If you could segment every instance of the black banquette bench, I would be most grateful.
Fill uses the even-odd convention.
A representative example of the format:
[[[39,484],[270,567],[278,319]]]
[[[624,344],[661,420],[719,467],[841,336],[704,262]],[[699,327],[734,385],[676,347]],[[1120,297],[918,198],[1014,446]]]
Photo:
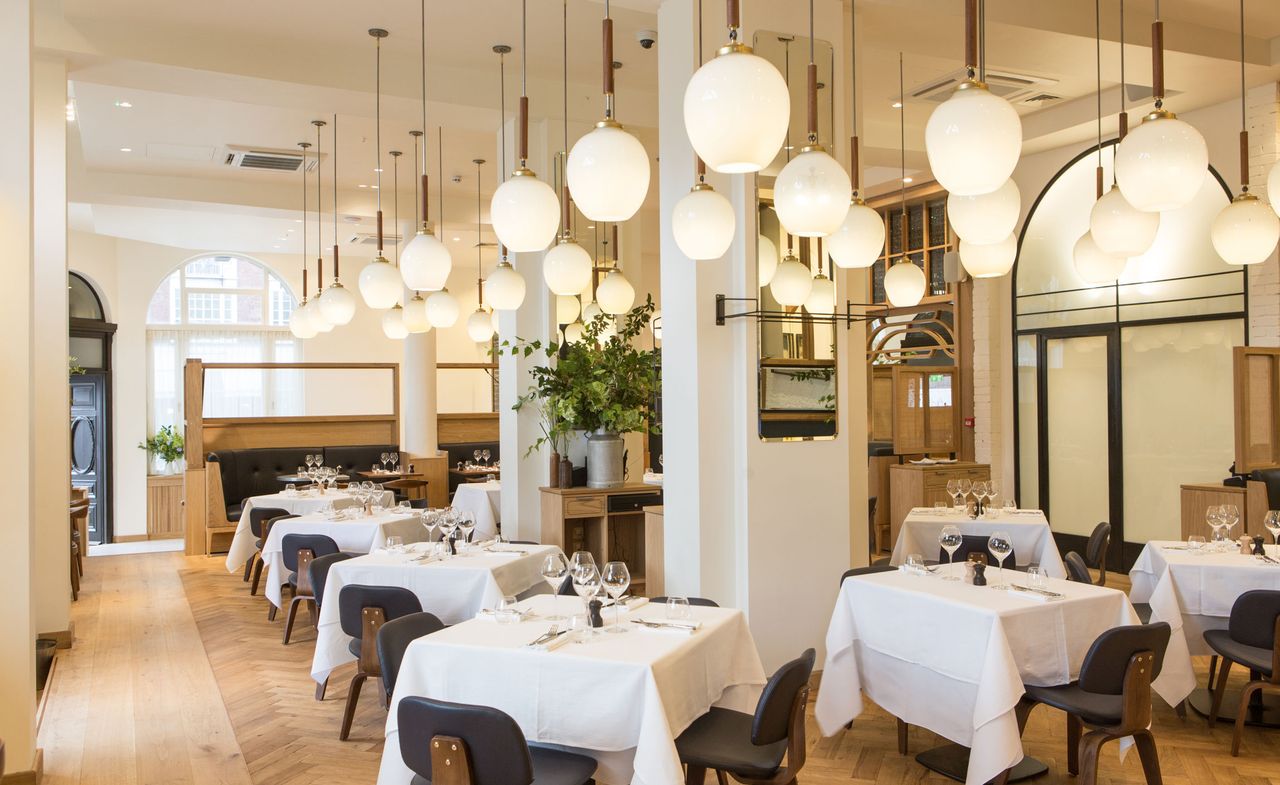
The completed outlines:
[[[470,463],[474,461],[474,451],[486,449],[490,450],[489,464],[499,460],[499,442],[472,442],[448,444],[440,444],[439,448],[448,454],[448,469],[455,470],[459,462]],[[457,474],[449,473],[449,491],[450,497],[458,485],[463,481]]]

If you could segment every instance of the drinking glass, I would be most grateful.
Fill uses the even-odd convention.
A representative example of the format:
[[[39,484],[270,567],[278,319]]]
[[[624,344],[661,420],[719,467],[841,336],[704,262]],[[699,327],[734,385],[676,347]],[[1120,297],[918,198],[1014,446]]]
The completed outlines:
[[[486,448],[482,450],[482,458],[485,466],[488,466],[491,456],[491,450]]]
[[[374,463],[375,464],[371,464],[370,471],[371,473],[376,472],[377,472],[378,468],[378,464]]]
[[[623,561],[611,561],[606,564],[600,579],[607,594],[614,600],[614,609],[615,623],[607,632],[614,633],[620,633],[626,630],[620,626],[619,598],[623,596],[629,587],[631,580],[628,568]]]
[[[672,596],[668,598],[666,605],[666,618],[673,620],[684,620],[690,618],[690,607],[688,599],[684,597]]]
[[[584,612],[589,618],[591,600],[597,597],[602,590],[601,577],[599,570],[594,563],[586,564],[585,563],[572,571],[572,582],[575,593],[583,600]],[[595,635],[594,630],[588,635]]]
[[[952,479],[947,481],[946,489],[949,496],[952,497],[953,503],[953,507],[959,509],[960,505],[959,496],[959,480]]]
[[[385,546],[388,551],[395,552],[400,551],[403,545],[403,538],[398,535],[391,535],[386,537],[385,542]]]
[[[1220,544],[1224,538],[1223,531],[1224,525],[1222,521],[1221,508],[1217,505],[1210,505],[1206,511],[1206,522],[1212,530],[1212,541],[1215,548],[1220,547]]]
[[[1280,510],[1269,510],[1264,517],[1264,526],[1273,535],[1273,541],[1280,546]]]
[[[1239,509],[1236,505],[1228,504],[1221,505],[1221,519],[1226,529],[1226,535],[1225,539],[1232,540],[1231,531],[1239,521],[1240,517]]]
[[[287,495],[295,495],[297,491],[296,484],[290,483],[286,485],[285,491]]]
[[[962,533],[958,526],[948,525],[941,530],[939,537],[939,545],[948,553],[948,570],[943,579],[949,581],[959,581],[959,577],[953,574],[954,554],[963,543]]]
[[[563,553],[556,552],[547,556],[544,560],[541,571],[542,576],[552,590],[553,598],[552,608],[554,612],[558,603],[558,595],[565,578],[569,572],[570,566]],[[561,621],[566,618],[558,613],[554,613],[547,618],[551,621]]]
[[[1038,563],[1033,563],[1028,566],[1026,573],[1027,577],[1027,586],[1031,588],[1040,589],[1044,587],[1046,576]]]
[[[971,493],[973,484],[971,480],[967,479],[958,480],[958,490],[961,496],[962,502],[967,508],[967,496]]]
[[[437,526],[436,518],[437,514],[431,511],[422,511],[420,518],[422,524],[428,533],[427,542],[431,543],[435,541],[435,533]]]
[[[473,512],[468,511],[459,512],[459,527],[462,531],[464,540],[469,543],[471,540],[476,524]]]
[[[999,496],[999,484],[997,480],[988,480],[986,483],[989,501],[995,499]]]
[[[988,550],[998,561],[1000,583],[996,586],[1004,588],[1003,569],[1003,562],[1012,551],[1013,547],[1010,535],[1006,532],[1002,531],[996,531],[991,534],[988,541]]]
[[[498,623],[503,624],[517,623],[520,619],[520,611],[516,597],[511,595],[506,595],[496,604],[495,611],[495,618]]]
[[[475,449],[473,452],[473,456],[474,464],[479,464],[483,452],[479,449]]]
[[[922,554],[916,553],[912,553],[907,556],[905,564],[909,572],[925,575],[926,570],[924,558]]]
[[[1202,552],[1206,545],[1206,538],[1202,535],[1189,535],[1187,543],[1188,550],[1194,553],[1198,553]]]
[[[1003,500],[1003,509],[1006,514],[1011,514],[1017,511],[1017,503],[1015,498],[1011,496],[1006,496]]]
[[[386,465],[389,459],[389,454],[386,452],[380,452],[380,461],[382,465],[382,471],[386,472]]]
[[[398,470],[399,456],[399,452],[390,452],[389,455],[389,459],[393,472]]]
[[[443,535],[442,539],[447,540],[451,537],[458,527],[458,521],[452,510],[448,510],[442,516],[439,525]]]
[[[303,466],[296,467],[295,476],[298,477],[305,477],[306,468],[307,467]]]

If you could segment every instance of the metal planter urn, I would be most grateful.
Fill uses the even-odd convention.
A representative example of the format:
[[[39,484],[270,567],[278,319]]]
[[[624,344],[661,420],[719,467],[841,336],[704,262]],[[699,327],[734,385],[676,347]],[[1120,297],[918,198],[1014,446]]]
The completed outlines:
[[[624,485],[624,441],[619,434],[599,429],[587,435],[587,486],[591,488],[614,488]]]

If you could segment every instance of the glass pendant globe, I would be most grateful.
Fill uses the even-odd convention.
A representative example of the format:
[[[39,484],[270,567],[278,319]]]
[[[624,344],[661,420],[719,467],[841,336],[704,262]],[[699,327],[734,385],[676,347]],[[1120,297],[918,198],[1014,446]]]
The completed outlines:
[[[585,330],[585,327],[582,322],[574,322],[566,326],[564,330],[564,337],[566,342],[571,343],[579,342],[582,338]]]
[[[1207,145],[1199,131],[1170,113],[1158,111],[1148,115],[1138,127],[1130,131],[1120,143],[1115,154],[1115,172],[1118,184],[1128,202],[1139,211],[1160,212],[1178,209],[1190,203],[1204,183],[1209,163]]]
[[[1160,224],[1160,213],[1140,211],[1131,205],[1119,188],[1114,186],[1095,202],[1090,212],[1090,232],[1096,245],[1106,253],[1126,259],[1144,254],[1154,243]]]
[[[482,309],[478,309],[469,316],[467,323],[467,331],[470,338],[477,343],[488,343],[494,335],[494,329],[490,313]]]
[[[1073,250],[1073,260],[1076,273],[1084,282],[1092,284],[1101,284],[1113,282],[1123,274],[1128,262],[1127,258],[1109,254],[1098,247],[1090,232],[1086,232],[1075,244]]]
[[[993,192],[972,196],[949,195],[946,203],[947,215],[952,227],[961,240],[977,245],[988,245],[999,243],[1014,232],[1020,212],[1020,192],[1011,178]]]
[[[947,101],[935,108],[927,121],[925,142],[928,160],[935,179],[951,194],[969,196],[989,193],[1001,187],[1011,176],[1019,158],[1022,145],[1022,127],[1017,113],[1007,101],[974,82],[966,82],[956,89]]]
[[[621,314],[630,310],[634,303],[635,289],[620,270],[614,269],[606,275],[599,285],[596,293],[597,301],[602,312],[611,315]]]
[[[597,343],[602,345],[617,335],[617,327],[614,319],[610,318],[605,320],[597,336]]]
[[[310,311],[311,305],[305,301],[292,310],[289,326],[291,333],[298,339],[308,339],[314,337],[319,332],[312,322]]]
[[[313,327],[321,334],[332,332],[335,326],[325,318],[320,306],[319,298],[317,296],[308,307],[309,315]]]
[[[792,254],[788,254],[778,266],[769,285],[770,290],[775,300],[782,306],[801,306],[806,302],[812,290],[814,280],[810,269]]]
[[[333,325],[342,326],[349,324],[354,316],[357,304],[355,296],[339,282],[335,281],[322,293],[318,299],[320,310],[326,321]]]
[[[427,318],[434,328],[448,328],[455,324],[459,315],[459,309],[457,301],[445,288],[429,295],[426,301]]]
[[[672,231],[676,244],[684,255],[693,260],[707,260],[718,259],[726,253],[732,241],[736,225],[736,218],[731,204],[725,197],[704,184],[697,185],[677,203],[672,214]]]
[[[413,239],[406,245],[400,256],[400,272],[405,287],[417,291],[437,291],[444,288],[452,267],[451,255],[447,247],[432,234],[420,229]]]
[[[403,283],[399,270],[383,257],[379,256],[361,270],[358,281],[360,293],[366,305],[374,310],[384,310],[392,307],[397,301],[402,291]]]
[[[827,249],[834,264],[843,269],[871,267],[880,256],[884,248],[885,230],[882,216],[859,199],[854,199],[840,227],[827,238]]]
[[[825,237],[838,230],[850,210],[851,194],[850,178],[841,165],[819,146],[806,150],[791,160],[776,177],[774,189],[774,205],[780,222],[790,233],[802,237]]]
[[[526,287],[523,277],[507,262],[503,261],[498,265],[485,282],[485,299],[487,304],[495,310],[514,310],[520,307],[525,297]]]
[[[1211,240],[1216,251],[1226,263],[1234,265],[1247,265],[1259,263],[1268,259],[1275,250],[1280,239],[1280,219],[1264,201],[1251,194],[1242,194],[1236,198],[1216,216],[1211,225]]]
[[[684,95],[683,110],[685,128],[695,151],[712,170],[723,173],[748,173],[760,171],[774,159],[784,142],[789,124],[791,103],[786,81],[776,67],[744,46],[731,44],[718,56],[702,65],[689,81]]]
[[[1012,269],[1017,255],[1017,241],[1011,232],[1004,239],[994,243],[985,244],[971,243],[962,237],[959,244],[960,261],[969,275],[975,278],[992,278],[1004,275]]]
[[[770,239],[763,235],[758,235],[758,284],[761,288],[769,286],[776,272],[779,262],[778,250],[776,244]]]
[[[544,279],[551,292],[558,295],[570,295],[577,294],[590,287],[593,262],[588,252],[575,242],[562,240],[545,255],[543,262]]]
[[[396,304],[382,315],[381,320],[381,325],[385,336],[390,339],[397,340],[402,340],[408,336],[409,332],[403,321],[403,311],[400,305]]]
[[[619,222],[628,220],[639,210],[647,194],[650,177],[650,164],[648,155],[641,143],[616,123],[604,121],[578,140],[570,151],[566,167],[567,182],[574,201],[584,216],[593,221]]]
[[[491,199],[491,224],[500,242],[513,252],[536,252],[544,250],[554,241],[560,218],[560,202],[554,190],[527,169],[520,169],[499,186]]]
[[[570,324],[577,320],[581,312],[581,304],[577,297],[572,295],[556,295],[556,323],[559,325],[565,325]]]
[[[804,304],[805,309],[810,313],[816,315],[829,315],[834,313],[835,307],[835,283],[822,273],[813,278],[811,291]]]
[[[492,329],[495,334],[498,334],[500,329],[500,321],[499,312],[495,310],[490,313],[490,318]]]
[[[411,334],[419,334],[429,332],[432,326],[428,317],[426,300],[418,293],[403,306],[403,321],[406,328]]]
[[[909,307],[919,304],[923,298],[927,287],[927,281],[923,270],[914,263],[904,261],[892,265],[886,272],[883,285],[889,303],[895,307]]]

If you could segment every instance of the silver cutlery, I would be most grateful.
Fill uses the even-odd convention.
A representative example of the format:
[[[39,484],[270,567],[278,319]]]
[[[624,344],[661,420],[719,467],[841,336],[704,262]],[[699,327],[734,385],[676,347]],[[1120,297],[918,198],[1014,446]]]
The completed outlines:
[[[671,621],[660,622],[640,619],[632,619],[631,622],[652,629],[676,629],[693,632],[698,629],[698,625]]]
[[[553,624],[549,630],[545,633],[529,643],[528,646],[533,647],[544,644],[562,634],[559,629],[559,624]]]
[[[1060,598],[1064,596],[1063,594],[1039,588],[1010,584],[1009,587],[1014,590],[1019,591],[1039,594],[1051,598]]]

